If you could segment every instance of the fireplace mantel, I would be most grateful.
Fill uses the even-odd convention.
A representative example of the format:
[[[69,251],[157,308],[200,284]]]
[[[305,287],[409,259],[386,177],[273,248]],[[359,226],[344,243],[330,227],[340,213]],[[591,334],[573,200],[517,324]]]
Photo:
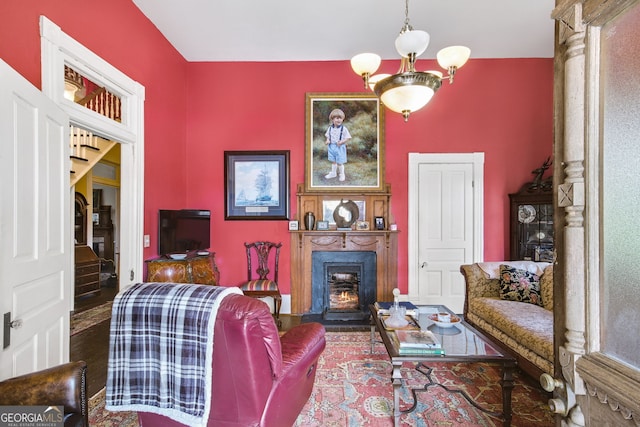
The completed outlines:
[[[396,287],[397,275],[397,231],[291,231],[291,313],[301,315],[310,311],[312,299],[312,251],[372,251],[376,253],[377,267],[377,285],[376,298],[380,301],[389,301],[393,299],[392,289]]]
[[[291,313],[298,316],[307,313],[311,310],[312,298],[312,251],[371,251],[376,253],[376,277],[377,283],[376,298],[380,301],[391,301],[393,297],[392,291],[397,285],[397,250],[398,230],[362,230],[335,230],[315,231],[306,230],[290,231],[291,246]],[[305,212],[313,212],[316,218],[322,219],[322,201],[339,199],[361,200],[365,202],[366,220],[374,224],[374,217],[384,217],[387,228],[393,221],[390,212],[390,189],[382,193],[305,193],[299,184],[298,191],[298,212],[300,223]]]

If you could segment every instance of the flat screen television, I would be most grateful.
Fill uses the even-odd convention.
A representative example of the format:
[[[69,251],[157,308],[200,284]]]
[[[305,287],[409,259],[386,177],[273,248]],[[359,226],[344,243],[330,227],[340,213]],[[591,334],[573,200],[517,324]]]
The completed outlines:
[[[183,209],[185,210],[159,210],[159,227],[158,250],[160,255],[166,255],[174,253],[185,253],[191,251],[207,251],[210,247],[210,220],[211,214],[209,210]]]

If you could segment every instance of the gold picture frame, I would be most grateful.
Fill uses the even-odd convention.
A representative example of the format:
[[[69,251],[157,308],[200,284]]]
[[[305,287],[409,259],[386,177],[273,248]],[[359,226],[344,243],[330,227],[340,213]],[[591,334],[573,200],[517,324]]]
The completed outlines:
[[[357,221],[356,224],[356,230],[361,231],[366,231],[370,230],[370,225],[368,221]]]
[[[305,192],[343,192],[347,191],[370,192],[385,192],[384,178],[385,168],[384,157],[384,110],[379,99],[374,94],[358,93],[306,93],[305,145]],[[343,165],[344,169],[344,177],[338,176],[327,178],[331,174],[333,161],[329,161],[327,153],[326,133],[332,123],[329,118],[330,113],[336,109],[343,110],[345,117],[342,125],[347,129],[351,139],[346,143],[347,151],[346,161]]]

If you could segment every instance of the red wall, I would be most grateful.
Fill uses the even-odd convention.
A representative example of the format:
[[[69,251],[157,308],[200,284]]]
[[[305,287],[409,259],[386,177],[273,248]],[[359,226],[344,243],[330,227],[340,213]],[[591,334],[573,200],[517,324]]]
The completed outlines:
[[[145,107],[145,232],[153,236],[152,246],[157,247],[155,242],[156,228],[151,229],[146,225],[152,220],[157,222],[157,212],[160,207],[173,208],[183,207],[187,202],[184,190],[186,183],[185,167],[186,145],[186,99],[187,63],[130,0],[116,0],[81,2],[66,0],[47,1],[39,0],[2,0],[0,4],[0,57],[36,86],[41,88],[41,73],[39,16],[45,15],[66,33],[124,73],[144,86],[146,94]],[[152,252],[148,250],[144,255],[151,256]]]
[[[407,222],[408,153],[485,152],[485,260],[501,260],[508,256],[508,195],[533,177],[531,171],[540,166],[552,152],[552,97],[553,65],[551,59],[472,60],[459,71],[452,86],[446,82],[427,107],[413,114],[406,124],[399,114],[387,111],[385,124],[386,178],[392,189],[392,213],[400,231],[398,270],[398,285],[403,292],[407,292]],[[291,150],[291,218],[296,218],[296,185],[304,180],[305,92],[362,92],[362,82],[352,71],[347,61],[308,63],[189,63],[189,96],[187,130],[187,197],[189,206],[211,208],[213,215],[213,244],[225,283],[237,283],[245,277],[245,261],[241,250],[243,241],[266,239],[284,242],[283,259],[289,258],[289,235],[285,221],[224,221],[224,190],[223,151],[228,150]],[[280,285],[288,292],[289,269],[285,262]],[[438,66],[430,61],[422,61],[424,70]],[[386,67],[397,67],[397,62],[387,61]]]
[[[291,218],[296,216],[295,188],[304,178],[305,92],[362,92],[362,81],[351,72],[348,61],[301,63],[187,63],[129,0],[78,3],[67,0],[5,0],[0,3],[0,57],[34,84],[40,88],[40,48],[38,18],[43,13],[70,35],[145,87],[145,234],[151,234],[151,247],[144,252],[146,258],[156,255],[157,211],[162,208],[201,208],[213,210],[212,242],[224,284],[235,284],[244,279],[246,272],[243,241],[269,239],[283,242],[281,286],[284,293],[289,293],[289,235],[286,221],[224,221],[223,151],[228,150],[274,150],[287,149],[291,151]],[[408,152],[485,152],[485,260],[502,260],[508,253],[508,195],[533,177],[532,173],[552,152],[553,114],[552,110],[553,62],[549,59],[472,60],[460,70],[453,85],[445,83],[428,106],[412,115],[406,124],[397,113],[387,112],[385,127],[386,149],[386,180],[392,188],[392,213],[400,230],[398,287],[407,293],[407,206]],[[420,69],[436,69],[435,61],[419,60]],[[394,71],[398,65],[397,60],[383,63],[384,71]],[[81,24],[94,21],[97,16],[100,26]]]

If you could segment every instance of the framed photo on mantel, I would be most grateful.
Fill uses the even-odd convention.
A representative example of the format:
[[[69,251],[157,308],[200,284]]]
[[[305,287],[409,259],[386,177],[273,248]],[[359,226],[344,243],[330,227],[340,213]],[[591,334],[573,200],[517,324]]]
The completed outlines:
[[[305,192],[379,192],[384,191],[384,111],[379,100],[374,94],[358,93],[306,93],[305,175]]]
[[[289,150],[285,151],[224,151],[225,199],[225,220],[289,220]]]

